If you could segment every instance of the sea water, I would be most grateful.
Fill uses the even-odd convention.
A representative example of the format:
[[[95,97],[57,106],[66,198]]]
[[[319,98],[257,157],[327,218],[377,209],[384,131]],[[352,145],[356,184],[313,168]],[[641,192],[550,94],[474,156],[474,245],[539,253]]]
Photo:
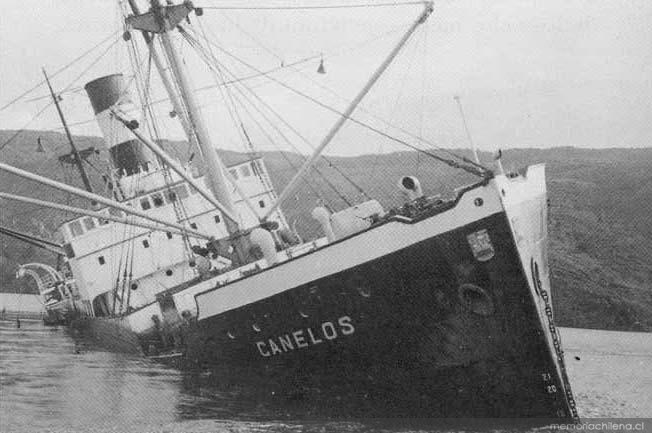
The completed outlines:
[[[213,432],[217,431],[258,432],[314,431],[318,432],[401,431],[443,431],[423,423],[417,427],[393,422],[391,426],[380,420],[309,420],[293,418],[293,414],[254,405],[239,398],[237,388],[219,392],[203,385],[201,376],[191,375],[139,357],[91,350],[81,347],[71,338],[66,329],[45,327],[41,323],[23,321],[19,329],[14,322],[0,322],[0,432]],[[578,329],[561,329],[568,371],[581,416],[591,418],[624,417],[652,417],[652,334],[602,331]]]

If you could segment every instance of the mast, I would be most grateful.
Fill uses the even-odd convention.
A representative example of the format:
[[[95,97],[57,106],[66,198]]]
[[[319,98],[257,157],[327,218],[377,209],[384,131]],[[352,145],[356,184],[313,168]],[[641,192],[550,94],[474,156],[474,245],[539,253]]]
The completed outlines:
[[[159,53],[154,44],[154,40],[149,31],[142,30],[141,33],[146,44],[152,56],[153,61],[172,104],[174,111],[179,118],[183,129],[193,148],[198,148],[198,144],[195,136],[191,130],[185,109],[182,105],[174,89]],[[140,10],[135,0],[128,0],[132,12],[135,16],[140,15]]]
[[[235,215],[235,206],[231,196],[224,166],[212,142],[194,95],[194,89],[186,72],[185,67],[172,41],[169,32],[177,26],[195,8],[188,2],[177,5],[162,6],[158,0],[150,0],[150,11],[144,14],[127,17],[127,24],[134,28],[145,32],[158,33],[164,50],[169,62],[172,74],[179,87],[180,97],[187,109],[188,121],[192,130],[196,136],[198,145],[206,166],[206,175],[211,191],[216,198],[230,214]],[[225,223],[228,232],[231,236],[240,232],[239,222],[227,217]],[[188,139],[192,140],[192,133]],[[172,94],[171,99],[176,95]]]
[[[49,78],[44,67],[42,70],[44,76],[54,103],[63,126],[72,150],[72,154],[75,164],[78,169],[85,188],[89,192],[93,192],[91,184],[84,168],[82,159],[76,147],[59,103],[59,98],[55,93],[49,80]],[[93,200],[92,205],[96,204]]]

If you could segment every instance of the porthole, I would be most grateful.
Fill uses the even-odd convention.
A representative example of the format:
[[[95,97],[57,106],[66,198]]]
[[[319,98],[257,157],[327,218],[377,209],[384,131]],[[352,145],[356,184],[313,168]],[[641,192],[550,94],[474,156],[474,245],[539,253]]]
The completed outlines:
[[[144,210],[149,210],[151,207],[151,205],[148,199],[146,198],[144,198],[140,200],[141,208]]]
[[[166,270],[165,274],[168,276],[172,276],[173,275],[173,271],[171,269],[167,269],[169,270]]]
[[[466,308],[477,315],[486,316],[491,316],[494,312],[494,304],[488,293],[483,289],[475,284],[465,283],[458,288],[458,295],[460,303]]]
[[[365,298],[369,298],[371,295],[371,291],[369,288],[362,286],[358,286],[356,289],[357,291],[360,295],[361,296]]]
[[[164,198],[163,200],[163,195],[159,193],[154,193],[156,194],[151,195],[152,203],[153,203],[155,207],[162,207],[165,203]]]

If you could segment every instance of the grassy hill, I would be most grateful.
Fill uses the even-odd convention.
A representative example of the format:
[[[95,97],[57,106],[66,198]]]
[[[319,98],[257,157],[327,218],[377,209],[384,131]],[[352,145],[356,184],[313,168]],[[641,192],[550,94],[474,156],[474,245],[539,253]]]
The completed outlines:
[[[503,161],[506,169],[516,169],[532,163],[546,162],[550,203],[550,255],[554,305],[559,324],[565,326],[625,330],[652,331],[652,183],[652,149],[616,149],[594,150],[570,148],[516,149],[504,152]],[[317,234],[317,226],[308,213],[322,197],[337,210],[361,198],[362,194],[355,184],[388,208],[401,200],[394,184],[400,176],[406,174],[418,175],[427,194],[450,192],[452,187],[471,182],[473,178],[458,170],[453,170],[414,152],[402,152],[384,155],[368,155],[351,158],[330,158],[331,164],[344,173],[344,177],[326,161],[322,161],[310,176],[311,182],[303,185],[289,201],[285,211],[289,221],[305,236]],[[63,135],[53,132],[25,131],[0,153],[1,161],[81,187],[81,183],[72,168],[59,164],[57,156],[69,151]],[[0,222],[5,226],[47,236],[68,216],[62,213],[7,201],[0,201]],[[23,281],[16,281],[13,275],[18,264],[30,261],[54,262],[53,255],[0,235],[0,288],[5,291],[30,290]],[[86,207],[83,201],[0,172],[0,190]],[[286,185],[303,159],[298,154],[269,152],[263,155],[277,190]],[[79,148],[94,146],[101,152],[90,159],[95,167],[89,170],[97,192],[105,193],[101,176],[108,168],[101,138],[79,136],[76,141]],[[167,143],[169,152],[184,160],[188,159],[189,153],[185,143]],[[243,156],[232,152],[224,152],[227,163]],[[0,144],[12,136],[14,131],[0,131]],[[40,135],[45,152],[37,152],[37,139]],[[489,155],[481,155],[481,160],[490,161]]]

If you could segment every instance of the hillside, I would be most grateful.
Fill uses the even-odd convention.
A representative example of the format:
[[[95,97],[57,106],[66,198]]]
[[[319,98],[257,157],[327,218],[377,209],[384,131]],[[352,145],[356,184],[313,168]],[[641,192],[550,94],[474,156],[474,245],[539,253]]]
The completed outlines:
[[[517,149],[504,152],[503,160],[506,169],[516,169],[531,163],[546,162],[550,203],[550,254],[554,305],[559,324],[566,326],[621,330],[652,331],[652,170],[652,149],[616,149],[594,150],[570,148]],[[427,193],[445,193],[453,187],[473,180],[468,175],[452,170],[412,151],[382,155],[367,155],[351,158],[330,158],[331,163],[387,208],[400,200],[395,185],[399,175],[413,174],[419,177]],[[56,157],[68,151],[63,135],[53,132],[25,131],[0,153],[0,160],[34,172],[81,186],[75,172],[59,163]],[[311,185],[303,184],[285,209],[289,221],[305,236],[316,233],[315,223],[308,215],[321,196],[339,209],[361,197],[361,192],[323,160],[318,168],[327,180],[313,172]],[[47,236],[68,216],[62,213],[2,200],[0,204],[0,222],[6,226]],[[1,235],[0,240],[0,286],[3,291],[29,291],[24,281],[16,281],[13,275],[18,264],[30,261],[54,261],[53,255]],[[0,172],[1,190],[51,200],[83,206],[83,201]],[[277,191],[287,183],[303,159],[299,155],[279,152],[263,154]],[[90,159],[96,169],[91,169],[92,181],[97,191],[104,191],[101,175],[106,169],[106,156],[101,139],[93,137],[79,137],[75,140],[80,148],[95,146],[101,152]],[[190,155],[184,143],[166,143],[167,148],[183,161]],[[12,136],[14,131],[0,131],[0,144]],[[223,155],[227,162],[243,155],[226,151]],[[45,152],[37,152],[37,139],[40,135]],[[489,155],[480,155],[485,162],[490,160]],[[335,189],[345,192],[340,198]]]

